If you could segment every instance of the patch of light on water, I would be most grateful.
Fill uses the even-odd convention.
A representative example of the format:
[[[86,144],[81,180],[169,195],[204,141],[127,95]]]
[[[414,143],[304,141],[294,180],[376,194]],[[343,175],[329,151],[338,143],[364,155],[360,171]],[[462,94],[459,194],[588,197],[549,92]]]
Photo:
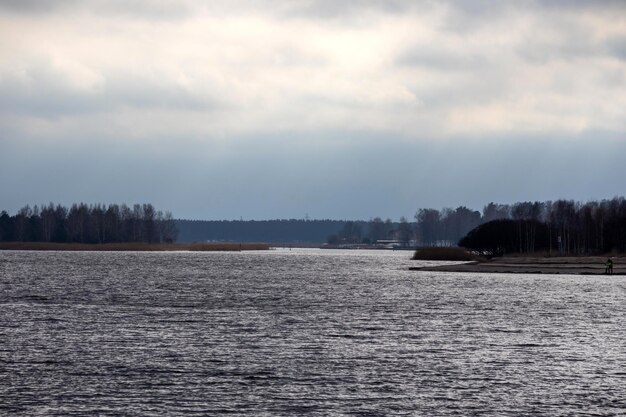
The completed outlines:
[[[535,415],[625,414],[626,402],[621,387],[626,386],[625,361],[626,279],[583,276],[491,275],[409,271],[407,267],[425,263],[410,260],[411,252],[301,249],[232,253],[189,252],[181,253],[0,252],[0,414],[15,415],[117,415],[124,413],[143,415],[211,415],[229,413],[248,415],[340,414]]]

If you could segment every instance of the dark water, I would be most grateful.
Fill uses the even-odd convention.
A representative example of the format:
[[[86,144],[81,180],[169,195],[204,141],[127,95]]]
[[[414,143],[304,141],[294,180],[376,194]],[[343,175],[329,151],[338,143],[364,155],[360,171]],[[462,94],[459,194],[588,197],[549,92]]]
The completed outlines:
[[[626,415],[626,280],[622,277],[493,275],[489,276],[407,271],[410,262],[406,252],[302,251],[255,253],[106,253],[0,252],[0,413],[7,415],[216,415],[229,413],[247,415],[542,415]]]

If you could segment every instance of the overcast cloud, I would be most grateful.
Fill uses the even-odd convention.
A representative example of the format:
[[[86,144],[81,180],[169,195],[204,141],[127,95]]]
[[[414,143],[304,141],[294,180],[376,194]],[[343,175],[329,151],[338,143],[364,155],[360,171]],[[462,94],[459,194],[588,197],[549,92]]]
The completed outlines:
[[[185,218],[259,218],[304,217],[356,218],[412,216],[417,208],[467,205],[480,209],[485,202],[563,198],[588,199],[624,194],[626,134],[626,3],[619,1],[432,2],[363,0],[354,2],[318,1],[78,1],[0,0],[0,185],[2,208],[13,212],[22,205],[45,202],[152,202]]]

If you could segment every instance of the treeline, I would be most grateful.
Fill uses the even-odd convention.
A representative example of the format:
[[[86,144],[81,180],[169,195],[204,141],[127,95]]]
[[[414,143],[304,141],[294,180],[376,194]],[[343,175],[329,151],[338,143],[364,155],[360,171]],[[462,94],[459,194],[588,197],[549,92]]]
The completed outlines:
[[[177,241],[177,229],[175,220],[170,212],[157,211],[151,204],[136,204],[132,206],[112,204],[107,206],[99,204],[89,205],[84,203],[74,204],[69,208],[51,204],[31,207],[27,205],[11,216],[5,211],[0,212],[0,241],[17,241],[75,243],[113,243],[126,242],[169,243]]]
[[[471,249],[494,253],[530,253],[538,251],[568,255],[596,254],[614,252],[626,252],[626,200],[622,197],[616,197],[610,200],[592,201],[584,203],[566,200],[518,203],[512,206],[491,204],[485,207],[483,218],[488,221],[470,232],[467,236],[460,240],[459,245]]]
[[[257,221],[253,220],[215,221],[189,220],[176,220],[179,231],[179,241],[186,242],[216,241],[223,242],[256,242],[318,244],[326,242],[333,244],[350,243],[374,243],[378,240],[385,239],[396,239],[409,242],[414,236],[414,224],[409,223],[403,218],[400,223],[378,217],[367,221],[283,219]]]
[[[318,244],[324,242],[328,236],[340,230],[346,222],[337,220],[276,219],[278,220],[225,220],[217,221],[195,220],[177,220],[177,225],[179,232],[179,242],[204,242],[208,241],[223,242],[257,242],[280,243],[313,243]]]
[[[455,246],[459,240],[471,230],[483,223],[484,218],[479,211],[475,211],[463,206],[454,209],[446,208],[439,210],[430,208],[418,210],[415,216],[417,224],[416,233],[417,240],[421,246]],[[503,212],[501,215],[506,216]]]
[[[387,219],[383,221],[379,216],[367,221],[347,221],[339,231],[329,236],[327,240],[328,244],[374,244],[378,241],[383,240],[396,240],[402,243],[403,245],[408,246],[415,236],[414,225],[410,224],[403,216],[399,223]]]

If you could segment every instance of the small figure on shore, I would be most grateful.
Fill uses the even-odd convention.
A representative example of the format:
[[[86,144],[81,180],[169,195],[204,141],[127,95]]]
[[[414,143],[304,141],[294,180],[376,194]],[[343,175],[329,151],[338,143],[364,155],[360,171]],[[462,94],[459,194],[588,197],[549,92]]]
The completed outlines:
[[[608,258],[606,262],[605,274],[612,275],[613,273],[613,260],[610,258]]]

